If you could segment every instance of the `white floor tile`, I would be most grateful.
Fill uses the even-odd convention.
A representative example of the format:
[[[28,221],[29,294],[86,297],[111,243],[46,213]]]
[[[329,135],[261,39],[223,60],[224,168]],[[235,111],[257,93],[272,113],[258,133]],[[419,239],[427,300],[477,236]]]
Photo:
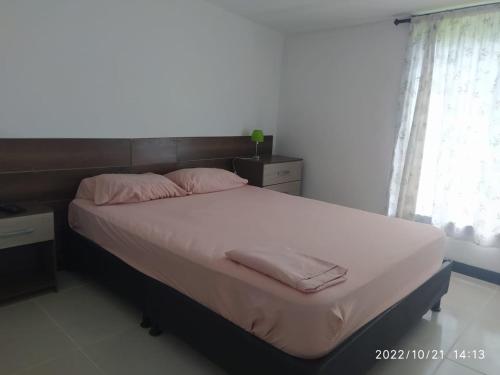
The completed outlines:
[[[419,360],[395,360],[391,361],[390,360],[378,362],[366,375],[402,375],[400,374],[409,375],[429,375],[433,374],[439,365],[441,361]]]
[[[67,355],[59,357],[15,374],[16,375],[103,375],[104,373],[99,370],[83,353],[78,350],[73,350]]]
[[[146,375],[181,374],[186,375],[220,375],[225,374],[212,363],[182,342],[172,336],[165,334],[159,337],[152,337],[148,335],[147,331],[140,328],[135,328],[101,341],[84,349],[91,359],[96,362],[108,375],[133,375],[137,374]]]
[[[500,320],[500,290],[493,296],[495,297],[491,298],[482,311],[479,315],[478,319],[487,321],[492,322],[499,322]]]
[[[27,301],[11,305],[0,307],[0,374],[8,374],[50,359],[69,351],[74,347],[72,343],[62,331],[31,301]]]
[[[139,323],[141,314],[109,292],[92,284],[88,284],[83,286],[74,288],[55,294],[49,294],[36,298],[35,302],[49,314],[63,329],[73,339],[81,346],[93,343],[104,338],[122,331]]]
[[[476,279],[458,276],[455,273],[451,279],[449,291],[442,299],[442,307],[446,309],[449,313],[453,314],[460,319],[475,319],[496,292],[497,289]]]
[[[470,326],[460,338],[453,348],[448,357],[459,363],[463,364],[470,368],[489,374],[495,375],[500,373],[500,293],[497,293],[485,307],[472,326]],[[476,359],[474,354],[484,349],[485,359]],[[466,358],[461,358],[460,355],[463,351]]]
[[[452,361],[448,360],[444,360],[438,369],[435,373],[435,375],[480,375],[480,373],[458,364]]]
[[[468,282],[471,283],[485,287],[493,289],[496,291],[500,290],[500,286],[492,283],[475,278],[469,276],[454,272],[452,272],[452,279],[460,279]]]

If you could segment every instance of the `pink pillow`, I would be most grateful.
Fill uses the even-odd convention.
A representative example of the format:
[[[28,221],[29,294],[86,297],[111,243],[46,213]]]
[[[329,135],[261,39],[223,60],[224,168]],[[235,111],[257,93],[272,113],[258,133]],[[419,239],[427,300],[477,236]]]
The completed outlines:
[[[96,186],[96,177],[90,177],[82,180],[80,183],[78,190],[76,194],[76,198],[89,200],[94,201],[95,190]]]
[[[169,173],[165,176],[170,179],[185,190],[190,194],[198,194],[222,191],[240,187],[247,184],[248,180],[241,178],[234,173],[222,169],[210,168],[193,168],[189,169],[182,169]]]
[[[77,193],[77,197],[87,199],[92,199],[96,205],[107,205],[123,203],[133,203],[165,198],[186,196],[188,194],[181,188],[163,175],[149,174],[104,174],[83,180]],[[91,194],[93,187],[93,195]]]

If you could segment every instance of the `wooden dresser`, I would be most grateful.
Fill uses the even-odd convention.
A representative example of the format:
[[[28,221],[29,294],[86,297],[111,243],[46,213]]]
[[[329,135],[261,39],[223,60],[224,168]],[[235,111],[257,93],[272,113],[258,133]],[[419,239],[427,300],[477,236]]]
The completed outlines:
[[[301,195],[303,160],[299,158],[295,158],[277,155],[264,156],[259,159],[249,158],[236,158],[234,162],[235,171],[240,176],[249,180],[249,185],[257,186],[293,195]]]

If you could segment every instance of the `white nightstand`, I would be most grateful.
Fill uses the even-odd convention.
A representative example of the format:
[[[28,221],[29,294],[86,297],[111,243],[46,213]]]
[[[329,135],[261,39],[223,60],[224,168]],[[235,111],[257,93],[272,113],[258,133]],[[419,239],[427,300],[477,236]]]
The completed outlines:
[[[238,175],[249,180],[248,184],[293,195],[301,195],[301,190],[302,178],[303,160],[299,158],[294,158],[276,155],[271,156],[264,156],[259,159],[245,158],[239,158],[235,159],[235,170]]]
[[[23,213],[12,215],[0,213],[0,302],[17,297],[47,289],[57,290],[56,265],[56,257],[54,243],[54,216],[51,208],[41,207],[30,207]]]

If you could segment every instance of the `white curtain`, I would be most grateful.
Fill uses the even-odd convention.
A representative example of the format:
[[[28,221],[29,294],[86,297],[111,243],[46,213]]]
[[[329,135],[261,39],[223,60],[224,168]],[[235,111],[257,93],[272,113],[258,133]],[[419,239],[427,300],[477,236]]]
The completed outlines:
[[[389,202],[389,214],[409,219],[424,219],[445,230],[451,236],[474,241],[479,244],[500,247],[500,4],[459,11],[442,13],[414,18],[412,22],[406,74],[403,84],[401,122],[395,152]]]

